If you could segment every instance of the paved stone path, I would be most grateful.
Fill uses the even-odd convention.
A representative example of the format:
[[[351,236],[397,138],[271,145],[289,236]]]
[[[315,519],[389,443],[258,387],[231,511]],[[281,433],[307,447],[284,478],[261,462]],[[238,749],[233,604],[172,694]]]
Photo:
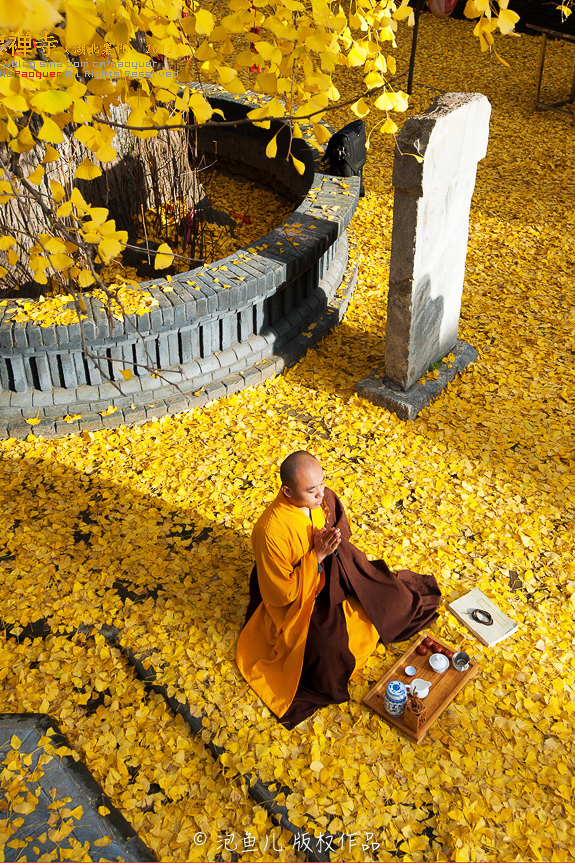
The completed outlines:
[[[75,761],[71,755],[53,755],[49,762],[45,757],[46,751],[40,740],[50,735],[54,748],[69,746],[47,715],[39,713],[0,714],[0,759],[5,766],[12,764],[13,783],[22,775],[15,765],[20,756],[31,755],[31,761],[23,775],[16,811],[0,811],[0,846],[5,861],[32,860],[57,851],[57,860],[154,861],[155,857],[104,793],[83,763]],[[17,812],[18,808],[28,809],[35,797],[37,801],[30,812]],[[97,811],[104,806],[109,812],[103,815]]]

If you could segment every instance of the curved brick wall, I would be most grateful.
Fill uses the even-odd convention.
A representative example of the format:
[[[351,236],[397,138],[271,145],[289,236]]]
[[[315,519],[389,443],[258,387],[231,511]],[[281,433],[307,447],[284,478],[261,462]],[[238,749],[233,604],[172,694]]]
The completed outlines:
[[[304,200],[291,216],[278,228],[253,244],[202,270],[196,270],[174,276],[166,293],[159,288],[169,284],[162,278],[142,283],[160,303],[147,313],[111,323],[101,302],[86,296],[85,338],[92,352],[111,361],[100,360],[114,384],[104,378],[93,362],[83,358],[79,324],[41,327],[33,323],[11,323],[0,320],[0,437],[24,437],[32,431],[25,418],[40,418],[33,434],[65,434],[75,431],[138,423],[169,413],[177,413],[270,377],[301,357],[331,327],[340,320],[355,285],[356,267],[348,265],[347,226],[358,202],[359,178],[342,179],[318,173],[318,154],[303,138],[292,141],[292,153],[307,166],[302,177],[284,157],[289,137],[286,131],[278,136],[278,156],[273,160],[266,159],[265,146],[279,124],[274,122],[270,131],[248,126],[200,129],[199,149],[232,165],[242,165],[277,185],[287,187]],[[210,98],[231,119],[240,119],[252,106],[246,100],[214,93]],[[162,377],[155,377],[130,363],[151,363],[162,369]],[[134,376],[126,382],[120,373],[123,368],[134,369]],[[80,414],[82,419],[67,423],[63,417]],[[110,415],[100,415],[112,405],[118,409]],[[303,335],[312,322],[317,324],[311,333]],[[221,265],[227,266],[223,288]]]

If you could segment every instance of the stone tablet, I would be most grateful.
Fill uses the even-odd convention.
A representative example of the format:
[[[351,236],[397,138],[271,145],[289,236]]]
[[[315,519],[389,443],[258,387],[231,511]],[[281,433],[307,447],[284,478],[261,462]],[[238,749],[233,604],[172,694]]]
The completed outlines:
[[[407,120],[397,137],[393,174],[395,192],[385,353],[385,373],[387,378],[405,391],[426,372],[430,365],[451,351],[457,339],[467,246],[470,205],[475,184],[477,164],[486,154],[491,107],[486,97],[475,93],[452,93],[440,96],[424,114]]]
[[[485,96],[474,93],[450,93],[439,97],[423,115],[408,118],[397,137],[392,181],[395,189],[385,350],[385,367],[380,367],[356,385],[358,394],[406,419],[412,419],[436,398],[444,387],[478,355],[475,348],[457,339],[467,247],[470,204],[475,185],[477,162],[486,155],[491,107]],[[436,363],[451,352],[454,356],[453,362],[441,366],[438,380],[419,387],[416,382]]]

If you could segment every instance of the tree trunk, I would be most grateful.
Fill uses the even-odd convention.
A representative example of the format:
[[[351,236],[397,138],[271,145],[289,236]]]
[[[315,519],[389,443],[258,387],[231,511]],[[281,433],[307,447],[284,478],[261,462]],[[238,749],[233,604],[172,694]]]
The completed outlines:
[[[137,139],[126,129],[118,129],[112,143],[118,154],[111,163],[101,164],[90,151],[73,137],[76,125],[70,124],[64,131],[64,141],[56,147],[62,158],[45,166],[45,175],[38,188],[47,206],[43,208],[18,181],[13,180],[21,195],[0,208],[0,233],[16,237],[16,245],[12,247],[19,255],[19,262],[8,267],[9,272],[0,283],[4,297],[36,295],[47,289],[34,281],[34,274],[29,268],[29,251],[39,234],[53,234],[51,213],[57,208],[50,187],[50,180],[57,180],[64,188],[68,199],[75,185],[90,204],[107,208],[118,229],[126,230],[129,244],[138,244],[139,225],[145,211],[152,209],[158,214],[154,228],[154,242],[149,248],[156,248],[159,243],[169,241],[167,227],[160,216],[167,207],[178,225],[192,211],[202,194],[191,158],[188,131],[161,131],[155,138]],[[27,178],[41,162],[45,150],[39,145],[27,153],[13,153],[5,143],[0,143],[0,157],[13,177]],[[87,157],[102,170],[102,175],[90,181],[74,179],[75,169]],[[126,121],[130,109],[125,104],[110,108],[110,119],[121,123]],[[33,134],[38,132],[41,124],[38,116],[32,115],[29,126]],[[62,289],[66,287],[67,277],[62,274],[56,277]],[[29,122],[29,117],[24,117],[19,125],[24,126]],[[7,172],[0,170],[3,179],[7,179]],[[0,251],[0,265],[6,255]]]

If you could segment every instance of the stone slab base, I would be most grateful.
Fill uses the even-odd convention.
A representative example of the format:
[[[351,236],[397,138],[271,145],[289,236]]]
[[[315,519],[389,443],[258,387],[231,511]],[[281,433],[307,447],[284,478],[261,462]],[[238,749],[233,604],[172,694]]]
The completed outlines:
[[[383,365],[374,370],[372,374],[361,380],[356,386],[355,391],[361,396],[376,405],[382,407],[395,414],[402,420],[414,420],[421,411],[435,400],[440,394],[453,380],[458,372],[462,372],[468,365],[477,359],[478,353],[474,347],[464,341],[458,340],[451,351],[455,358],[450,368],[445,363],[440,367],[438,379],[427,381],[425,385],[415,384],[406,391],[384,377],[385,373]]]

